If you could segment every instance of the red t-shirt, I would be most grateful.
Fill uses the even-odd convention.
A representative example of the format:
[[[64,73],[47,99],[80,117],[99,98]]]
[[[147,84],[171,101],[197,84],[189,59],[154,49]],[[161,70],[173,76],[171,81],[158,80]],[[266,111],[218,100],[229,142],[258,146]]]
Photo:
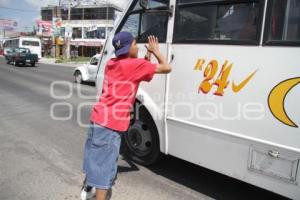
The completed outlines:
[[[130,120],[130,112],[135,99],[139,84],[142,81],[151,81],[155,73],[156,65],[151,63],[145,59],[133,58],[122,58],[124,59],[113,58],[107,63],[104,75],[102,94],[98,102],[93,107],[90,120],[95,123],[114,130],[122,132],[127,130],[129,126]]]

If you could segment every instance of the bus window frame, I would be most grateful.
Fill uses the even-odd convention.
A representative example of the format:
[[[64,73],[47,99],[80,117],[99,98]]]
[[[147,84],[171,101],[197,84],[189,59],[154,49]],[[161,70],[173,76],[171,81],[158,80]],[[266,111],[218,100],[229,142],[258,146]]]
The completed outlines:
[[[157,7],[154,9],[140,9],[134,10],[135,6],[139,3],[139,0],[134,0],[136,1],[132,1],[132,3],[129,8],[127,12],[124,16],[121,22],[116,30],[116,33],[120,32],[130,15],[138,14],[139,15],[139,19],[138,36],[135,38],[137,43],[146,43],[146,41],[141,41],[139,37],[140,36],[141,28],[141,23],[142,17],[144,13],[166,13],[169,17],[170,12],[169,9],[170,5],[170,1],[168,5],[167,4],[167,10],[165,9],[166,7],[162,6],[161,7]],[[161,42],[164,43],[165,43],[167,38],[168,30],[168,26],[166,26],[166,32],[165,41]],[[166,22],[169,23],[169,21]]]
[[[268,2],[265,20],[265,26],[263,40],[263,46],[287,46],[296,47],[300,47],[300,41],[291,41],[273,40],[269,40],[268,37],[271,30],[272,15],[273,11],[274,0],[269,0]]]
[[[220,40],[177,40],[177,42],[174,38],[175,27],[177,15],[176,15],[179,10],[179,6],[187,7],[195,5],[228,5],[246,3],[252,3],[248,1],[250,0],[229,0],[225,1],[223,0],[203,1],[192,3],[184,3],[180,5],[179,4],[179,0],[177,0],[176,4],[175,13],[174,17],[175,17],[174,21],[172,41],[173,44],[201,44],[222,45],[244,45],[255,46],[259,46],[262,35],[264,11],[265,3],[266,0],[253,0],[253,2],[258,2],[259,8],[259,12],[257,24],[257,35],[255,40]]]

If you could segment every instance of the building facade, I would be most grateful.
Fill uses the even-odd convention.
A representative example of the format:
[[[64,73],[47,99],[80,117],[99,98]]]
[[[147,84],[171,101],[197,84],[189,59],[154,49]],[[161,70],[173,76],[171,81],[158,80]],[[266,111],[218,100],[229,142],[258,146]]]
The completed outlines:
[[[62,21],[60,31],[60,35],[55,37],[54,39],[52,35],[52,40],[57,42],[52,42],[55,49],[55,55],[64,55],[66,49],[67,42],[70,44],[70,53],[76,52],[79,56],[90,57],[98,53],[100,53],[107,37],[107,36],[113,28],[115,19],[117,15],[121,12],[121,8],[111,4],[99,4],[95,5],[80,5],[75,7],[71,7],[70,17],[69,12],[67,8],[60,6],[50,6],[41,8],[41,21],[51,21],[55,18],[60,18]],[[44,37],[44,45],[49,45],[49,37]],[[67,39],[67,35],[71,36],[68,42]]]

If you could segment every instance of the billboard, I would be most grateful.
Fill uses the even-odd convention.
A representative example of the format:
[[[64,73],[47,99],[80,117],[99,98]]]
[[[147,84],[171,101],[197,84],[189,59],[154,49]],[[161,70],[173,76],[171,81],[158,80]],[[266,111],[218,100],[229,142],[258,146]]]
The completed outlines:
[[[37,31],[37,35],[42,36],[46,36],[50,37],[52,34],[52,22],[50,21],[36,20]]]
[[[0,29],[8,31],[12,31],[16,29],[18,25],[18,22],[14,20],[6,19],[0,19]]]

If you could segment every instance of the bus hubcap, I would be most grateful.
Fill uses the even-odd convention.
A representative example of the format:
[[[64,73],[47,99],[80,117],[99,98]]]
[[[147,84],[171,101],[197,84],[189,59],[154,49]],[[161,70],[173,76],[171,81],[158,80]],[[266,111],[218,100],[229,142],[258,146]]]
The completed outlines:
[[[128,144],[130,149],[135,153],[140,156],[144,156],[148,155],[151,151],[152,143],[152,139],[150,130],[149,130],[147,125],[140,121],[137,121],[129,128],[128,133]]]

